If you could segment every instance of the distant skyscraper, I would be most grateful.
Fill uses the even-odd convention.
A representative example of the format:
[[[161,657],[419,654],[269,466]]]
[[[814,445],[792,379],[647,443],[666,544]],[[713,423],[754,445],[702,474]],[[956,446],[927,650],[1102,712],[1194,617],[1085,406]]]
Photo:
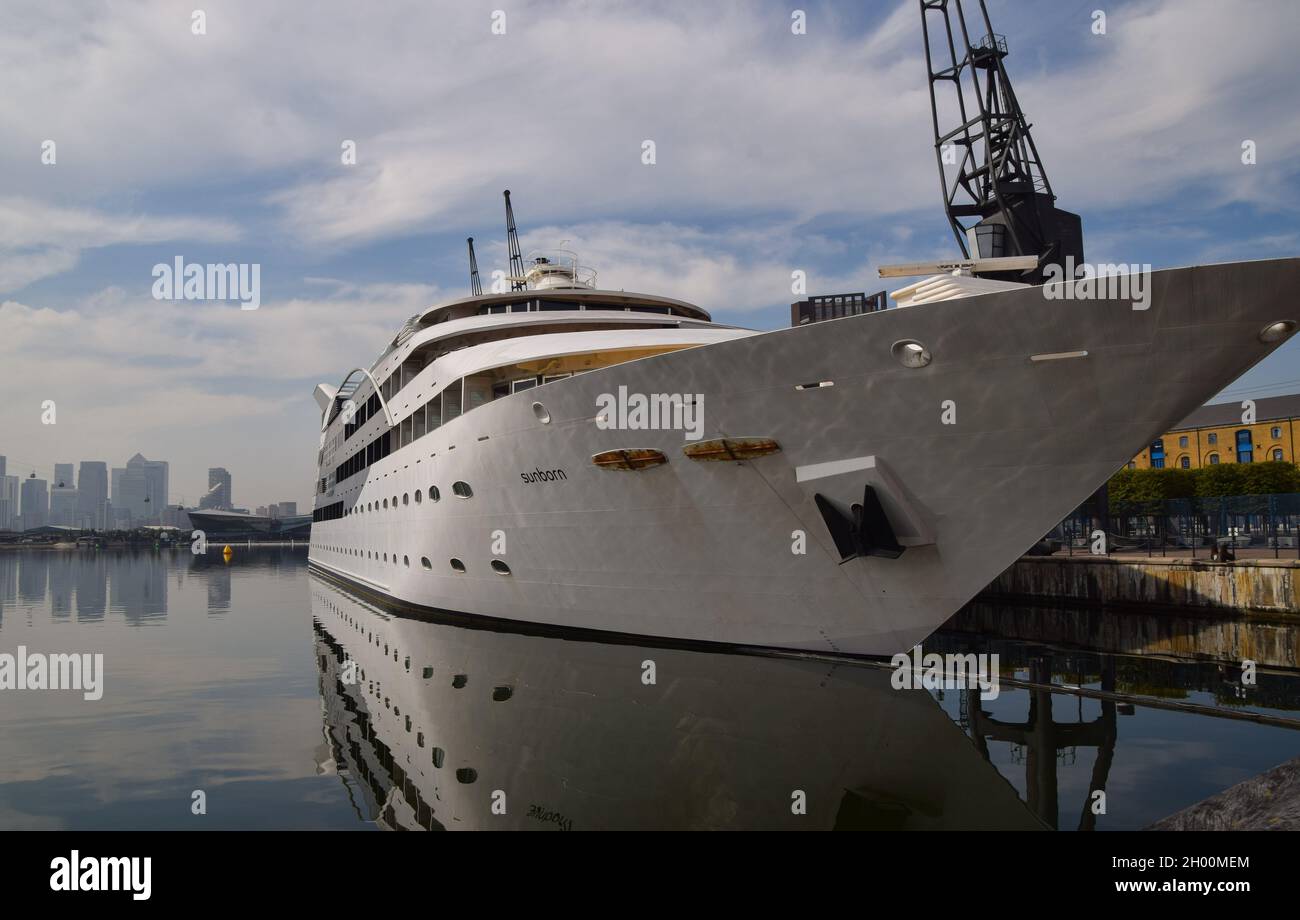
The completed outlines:
[[[20,488],[20,479],[16,476],[0,475],[0,530],[13,530],[17,529],[20,506],[19,502]],[[0,463],[0,468],[4,467]]]
[[[107,529],[111,524],[108,515],[108,474],[106,462],[101,461],[81,461],[79,469],[77,485],[78,499],[77,512],[79,525],[86,528]]]
[[[60,488],[56,486],[49,491],[49,524],[64,526],[74,526],[77,521],[77,511],[78,497],[76,488]]]
[[[72,526],[76,520],[77,495],[74,478],[74,463],[56,463],[54,467],[54,478],[50,484],[49,503],[49,523],[62,526]]]
[[[21,513],[23,530],[44,526],[48,521],[49,504],[46,480],[36,478],[32,477],[21,481]]]
[[[129,515],[130,526],[139,526],[160,521],[168,500],[168,486],[169,466],[166,461],[150,461],[137,452],[128,462],[120,477],[120,489],[116,483],[112,504]]]
[[[292,501],[278,503],[279,517],[283,518],[297,516],[296,502]]]
[[[0,455],[0,480],[6,475],[6,469],[7,459],[4,455]]]
[[[200,510],[229,510],[233,509],[232,488],[232,478],[229,472],[224,468],[208,468],[208,492],[200,499],[199,506]]]

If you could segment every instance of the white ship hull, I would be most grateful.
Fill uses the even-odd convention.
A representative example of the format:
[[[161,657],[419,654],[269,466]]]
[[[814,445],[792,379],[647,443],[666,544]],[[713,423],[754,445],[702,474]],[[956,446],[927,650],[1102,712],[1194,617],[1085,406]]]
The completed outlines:
[[[486,403],[372,465],[342,492],[348,505],[396,498],[396,507],[314,523],[310,559],[317,568],[408,605],[513,621],[685,640],[874,655],[893,654],[923,640],[1143,447],[1278,346],[1260,339],[1261,329],[1299,314],[1300,259],[1154,272],[1149,310],[1134,310],[1131,301],[1048,300],[1037,287],[902,308],[744,337],[607,367]],[[598,398],[622,387],[633,393],[703,393],[704,437],[764,437],[779,442],[780,452],[739,463],[688,460],[681,430],[605,430],[596,424]],[[814,495],[846,509],[873,483],[905,549],[900,557],[864,556],[843,561]],[[656,448],[669,458],[665,465],[634,471],[598,469],[592,455],[627,448]],[[921,341],[934,357],[927,367],[904,368],[890,351],[892,342]],[[438,502],[402,500],[432,485],[442,494]],[[453,496],[456,481],[471,484],[472,498]],[[524,479],[536,471],[563,471],[536,483]],[[551,421],[539,421],[533,403],[541,403]],[[493,571],[494,559],[509,565],[508,576]]]

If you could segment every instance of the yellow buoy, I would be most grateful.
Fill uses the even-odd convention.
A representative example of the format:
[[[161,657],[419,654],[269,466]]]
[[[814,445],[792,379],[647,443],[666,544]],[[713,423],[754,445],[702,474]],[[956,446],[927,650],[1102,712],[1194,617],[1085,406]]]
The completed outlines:
[[[234,553],[232,548],[230,545],[226,545],[223,549],[222,554],[223,558],[228,562],[232,558]]]

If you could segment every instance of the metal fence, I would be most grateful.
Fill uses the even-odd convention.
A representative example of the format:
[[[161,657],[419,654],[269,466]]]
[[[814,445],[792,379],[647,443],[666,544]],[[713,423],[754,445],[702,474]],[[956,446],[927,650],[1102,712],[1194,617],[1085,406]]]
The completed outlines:
[[[1096,503],[1086,503],[1065,520],[1049,539],[1060,543],[1058,551],[1069,553],[1091,553],[1096,531],[1106,532],[1106,554],[1117,552],[1144,552],[1150,556],[1171,554],[1209,557],[1216,548],[1227,547],[1234,556],[1256,558],[1300,558],[1300,494],[1279,494],[1175,499],[1149,502],[1114,504],[1102,515]]]

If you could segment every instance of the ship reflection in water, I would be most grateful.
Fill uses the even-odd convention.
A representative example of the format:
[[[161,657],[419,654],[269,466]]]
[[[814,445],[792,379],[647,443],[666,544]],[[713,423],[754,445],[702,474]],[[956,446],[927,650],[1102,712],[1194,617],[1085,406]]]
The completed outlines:
[[[327,726],[339,774],[348,778],[365,815],[390,828],[524,829],[683,828],[857,829],[1040,828],[1013,790],[925,691],[894,691],[888,671],[815,662],[557,639],[473,629],[394,616],[313,575],[312,602]]]
[[[230,561],[176,550],[0,552],[0,650],[103,652],[106,693],[92,704],[76,693],[0,692],[0,828],[249,828],[586,830],[607,828],[938,829],[983,828],[1101,830],[1145,827],[1300,754],[1300,626],[1259,619],[969,605],[924,645],[926,652],[997,652],[1003,684],[995,699],[970,691],[896,690],[887,666],[837,660],[750,655],[474,628],[462,622],[411,617],[307,572],[303,550],[240,547]],[[193,815],[191,795],[206,790],[209,813]],[[1255,684],[1242,682],[1242,660],[1258,663]]]
[[[312,576],[312,603],[327,726],[337,768],[364,814],[382,826],[407,829],[475,828],[1097,829],[1113,806],[1133,812],[1135,776],[1178,769],[1149,756],[1167,745],[1202,763],[1219,740],[1265,731],[1255,718],[1278,721],[1257,754],[1282,760],[1300,751],[1300,721],[1282,728],[1300,706],[1299,676],[1266,657],[1251,701],[1242,690],[1239,671],[1211,662],[1134,659],[987,635],[1000,609],[971,605],[926,647],[935,651],[998,650],[1004,675],[1041,685],[982,700],[977,690],[939,692],[893,689],[889,670],[860,664],[623,645],[496,632],[410,618]],[[1132,738],[1141,761],[1114,768],[1121,716],[1144,728],[1156,720],[1186,720],[1167,740]],[[1259,624],[1234,629],[1239,642],[1268,635],[1271,654],[1293,662],[1299,630]],[[1096,688],[1102,699],[1059,695],[1052,683]],[[1171,698],[1183,698],[1179,715],[1139,707],[1168,705]],[[1218,774],[1230,775],[1235,754],[1223,749]],[[1009,624],[1024,617],[1024,609],[1001,608]],[[1166,628],[1186,645],[1188,633],[1174,623]],[[795,814],[791,802],[801,793],[807,814]],[[642,675],[652,664],[656,682],[647,686]],[[1140,635],[1161,633],[1148,620]],[[1193,803],[1173,798],[1168,811]],[[1084,623],[1097,614],[1073,612]]]

